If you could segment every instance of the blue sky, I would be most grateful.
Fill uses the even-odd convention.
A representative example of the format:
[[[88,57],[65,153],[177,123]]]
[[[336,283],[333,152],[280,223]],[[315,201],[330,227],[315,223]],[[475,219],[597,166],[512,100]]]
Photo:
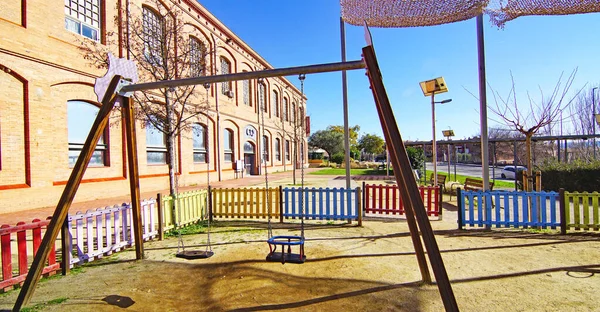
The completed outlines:
[[[476,26],[474,18],[467,21],[437,26],[413,28],[371,28],[374,44],[386,87],[403,139],[407,140],[431,140],[431,99],[423,96],[418,82],[444,75],[450,92],[435,97],[440,100],[451,97],[452,103],[436,106],[437,136],[441,138],[441,130],[451,128],[455,131],[456,138],[464,138],[479,134],[479,101],[468,92],[478,95]],[[522,17],[507,23],[505,29],[499,29],[488,22],[488,16],[484,17],[487,78],[489,85],[505,97],[511,88],[511,70],[516,83],[517,98],[527,104],[527,90],[534,99],[541,99],[540,88],[548,97],[562,72],[565,78],[577,67],[578,72],[571,90],[572,94],[585,85],[600,85],[600,43],[596,32],[599,13],[561,16]],[[228,0],[198,0],[205,7],[276,68],[340,61],[340,6],[337,0],[272,0],[250,1]],[[305,82],[305,92],[308,98],[308,113],[311,117],[312,131],[323,129],[330,125],[343,124],[341,81],[341,72],[308,75]],[[348,72],[350,125],[360,124],[362,133],[382,134],[368,81],[362,69]],[[365,42],[362,28],[346,24],[347,60],[358,60]],[[488,88],[488,106],[494,104]],[[296,76],[287,78],[299,86]],[[488,111],[489,119],[499,119]],[[490,120],[489,127],[499,126]]]

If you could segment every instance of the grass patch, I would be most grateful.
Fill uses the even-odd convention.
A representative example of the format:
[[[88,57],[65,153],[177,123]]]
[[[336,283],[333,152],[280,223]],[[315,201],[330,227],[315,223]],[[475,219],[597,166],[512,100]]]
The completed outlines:
[[[181,235],[189,235],[206,233],[208,228],[208,221],[199,221],[199,222],[187,225],[185,227],[178,229],[171,230],[166,233],[165,234],[166,237],[178,237],[179,233],[181,233]],[[218,226],[216,221],[211,222],[211,227],[213,227]]]
[[[482,180],[480,179],[482,178],[476,177],[457,174],[456,176],[456,180],[454,180],[454,174],[451,174],[451,175],[447,177],[447,181],[454,182],[458,182],[464,185],[466,178],[473,178]],[[494,189],[501,188],[513,188],[514,190],[514,182],[510,181],[496,180],[494,182]],[[432,173],[433,175],[433,171],[428,170],[427,169],[426,174],[428,180]],[[439,174],[444,172],[438,171],[438,175]]]
[[[327,168],[308,173],[314,175],[345,175],[346,171],[344,168]],[[351,175],[385,175],[387,170],[368,169],[351,169],[350,172]],[[390,175],[393,176],[393,171],[390,169]]]
[[[60,298],[54,299],[44,303],[37,304],[31,307],[27,307],[20,310],[23,312],[29,312],[40,311],[46,308],[47,306],[60,304],[67,301],[68,299],[69,298],[62,297]]]

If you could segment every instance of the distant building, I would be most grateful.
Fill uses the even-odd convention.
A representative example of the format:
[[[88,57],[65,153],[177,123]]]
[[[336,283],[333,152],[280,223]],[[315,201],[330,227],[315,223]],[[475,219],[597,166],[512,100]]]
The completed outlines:
[[[78,40],[92,40],[104,45],[110,32],[123,36],[127,29],[117,29],[112,20],[124,18],[117,8],[137,14],[157,18],[153,2],[133,0],[59,0],[37,1],[2,1],[0,12],[0,139],[0,213],[56,205],[99,108],[93,88],[96,77],[104,75],[104,71],[91,68],[78,50]],[[299,157],[306,157],[306,135],[301,135],[296,147],[300,152],[294,153],[294,138],[284,131],[294,128],[294,120],[302,123],[306,114],[300,91],[285,78],[267,78],[263,83],[253,80],[224,83],[210,89],[209,104],[214,109],[206,123],[206,116],[199,118],[194,132],[182,134],[176,140],[179,185],[198,185],[206,182],[208,161],[211,180],[234,179],[234,163],[244,159],[246,174],[261,174],[259,150],[263,152],[270,171],[291,170],[294,163],[300,163]],[[208,75],[273,68],[270,64],[195,0],[164,0],[180,7],[189,26],[197,28],[203,37],[198,41],[208,43]],[[124,131],[118,118],[105,130],[76,196],[77,202],[129,194]],[[142,192],[168,189],[166,146],[163,134],[149,127],[143,128],[138,121],[137,138]],[[259,101],[262,97],[266,104],[264,138],[259,121]],[[112,52],[119,57],[127,57],[126,49],[119,47]],[[196,38],[184,38],[192,44]]]

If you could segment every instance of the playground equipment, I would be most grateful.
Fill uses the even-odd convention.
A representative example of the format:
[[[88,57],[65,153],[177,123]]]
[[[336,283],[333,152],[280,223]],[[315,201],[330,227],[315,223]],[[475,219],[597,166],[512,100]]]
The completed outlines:
[[[306,258],[304,247],[305,238],[304,233],[304,156],[301,157],[301,177],[300,200],[301,236],[272,236],[271,213],[271,202],[268,198],[270,192],[266,191],[268,210],[268,238],[267,242],[269,246],[269,253],[266,258],[267,261],[272,262],[280,262],[284,264],[287,262],[301,264],[305,262]],[[304,96],[304,85],[305,75],[300,73],[299,78],[301,85],[301,99],[303,102]],[[268,178],[266,161],[264,161],[265,179],[266,188],[268,191]],[[298,253],[292,253],[292,246],[298,246],[299,250]],[[262,127],[264,132],[264,109],[262,109]],[[280,246],[281,251],[277,253],[277,246]],[[294,159],[293,164],[295,167],[296,163],[296,159]],[[303,123],[301,123],[301,129],[303,129]],[[296,113],[293,118],[297,118]],[[304,151],[302,151],[302,155],[304,155]],[[287,247],[287,251],[286,253],[285,247]],[[264,106],[264,101],[261,100]]]
[[[123,104],[126,127],[130,185],[132,201],[136,254],[136,259],[143,259],[143,244],[140,211],[139,188],[139,174],[137,164],[137,147],[133,115],[131,93],[135,91],[251,79],[358,69],[366,67],[376,105],[385,137],[390,153],[396,179],[405,188],[399,188],[406,210],[408,224],[423,282],[432,283],[419,233],[421,233],[443,302],[447,310],[457,311],[458,307],[430,224],[417,187],[406,151],[396,123],[392,109],[385,90],[375,54],[369,35],[368,41],[369,45],[362,49],[364,60],[314,65],[212,76],[203,76],[183,79],[134,84],[128,83],[120,74],[113,77],[102,99],[102,106],[88,136],[45,234],[40,249],[36,255],[13,309],[18,310],[29,301],[49,253],[50,248],[62,226],[74,197],[102,131],[107,124],[109,115],[117,99]]]
[[[200,250],[185,250],[185,247],[181,233],[181,231],[178,231],[178,245],[177,250],[176,257],[186,259],[188,260],[203,259],[209,258],[214,255],[211,244],[210,235],[211,226],[210,221],[210,210],[209,212],[209,216],[207,219],[207,243],[204,251]],[[206,92],[207,105],[206,112],[206,129],[207,133],[202,135],[208,136],[209,127],[208,126],[209,122],[208,105],[208,91],[211,85],[206,83],[204,85]],[[207,171],[207,187],[210,192],[210,158],[206,158]],[[210,196],[206,196],[206,205],[207,209],[210,209],[210,205],[209,200]]]

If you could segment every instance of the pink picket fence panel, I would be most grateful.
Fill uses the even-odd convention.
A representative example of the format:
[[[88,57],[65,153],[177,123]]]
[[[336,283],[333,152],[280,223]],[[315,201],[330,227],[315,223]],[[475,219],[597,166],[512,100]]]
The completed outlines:
[[[68,220],[68,226],[70,239],[68,243],[71,251],[70,263],[71,267],[75,264],[81,264],[85,262],[90,262],[105,255],[109,255],[113,253],[134,245],[133,213],[130,204],[121,204],[123,205],[111,207],[99,208],[95,210],[89,210],[85,213],[79,212],[74,215],[69,215]],[[141,203],[143,234],[144,241],[152,239],[158,235],[158,231],[155,223],[156,209],[156,202],[154,198],[149,200],[145,200]]]
[[[390,215],[405,215],[405,208],[400,196],[400,192],[397,185],[374,185],[364,184],[364,208],[366,213],[370,213]],[[429,216],[439,216],[441,211],[440,188],[431,186],[420,186],[419,191],[426,210]]]
[[[4,225],[0,226],[0,250],[2,262],[2,278],[0,281],[0,291],[4,291],[11,290],[14,285],[20,284],[25,280],[29,266],[33,259],[41,244],[43,232],[47,227],[50,217],[43,221],[35,218],[31,223],[19,222],[16,226]],[[60,268],[60,264],[56,262],[56,258],[55,245],[53,245],[49,255],[47,263],[42,272],[45,276],[55,274]],[[13,260],[17,259],[17,270],[13,270]],[[13,247],[16,247],[16,253],[13,253]],[[29,245],[28,240],[31,242]]]

